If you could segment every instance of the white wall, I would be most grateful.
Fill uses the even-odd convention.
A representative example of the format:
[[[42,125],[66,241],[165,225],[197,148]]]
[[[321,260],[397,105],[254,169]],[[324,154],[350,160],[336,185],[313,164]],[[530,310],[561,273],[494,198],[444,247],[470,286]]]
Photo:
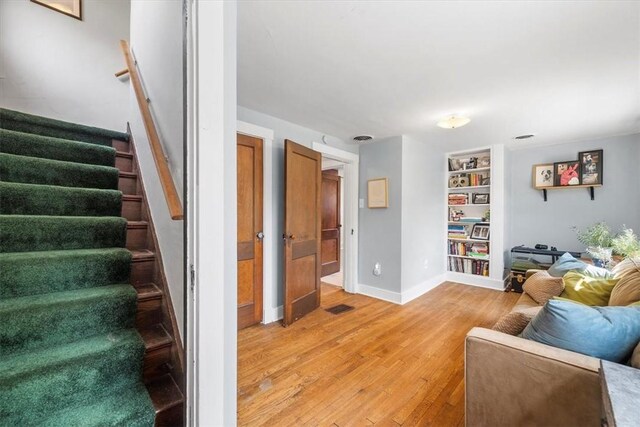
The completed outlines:
[[[130,44],[138,63],[138,67],[147,95],[151,100],[150,105],[163,147],[168,158],[172,176],[180,194],[183,180],[183,67],[182,4],[180,0],[163,1],[141,0],[131,0],[131,37]],[[165,272],[173,305],[181,335],[183,336],[184,294],[184,264],[183,221],[176,221],[171,219],[133,88],[131,85],[128,100],[128,117],[135,143],[143,181],[163,260]]]
[[[417,286],[421,286],[444,273],[445,257],[446,250],[443,238],[445,170],[445,157],[443,152],[424,141],[404,136],[402,152],[402,262],[402,291],[405,292]]]
[[[85,0],[83,4],[83,21],[78,20],[26,0],[2,0],[0,4],[0,106],[57,119],[122,131],[126,131],[128,95],[128,87],[113,76],[115,72],[124,68],[124,61],[119,45],[119,40],[129,38],[129,0]]]
[[[273,182],[273,189],[272,187],[274,230],[264,230],[266,236],[276,236],[271,240],[273,244],[272,249],[275,255],[272,283],[272,295],[274,295],[274,307],[265,307],[264,310],[275,310],[283,304],[284,297],[283,292],[284,267],[282,239],[280,237],[284,231],[284,140],[288,139],[310,148],[313,142],[322,143],[323,132],[310,129],[252,110],[238,106],[238,120],[266,128],[274,131],[272,176]],[[326,139],[329,145],[349,152],[358,153],[358,145],[348,144],[337,138],[327,135]]]

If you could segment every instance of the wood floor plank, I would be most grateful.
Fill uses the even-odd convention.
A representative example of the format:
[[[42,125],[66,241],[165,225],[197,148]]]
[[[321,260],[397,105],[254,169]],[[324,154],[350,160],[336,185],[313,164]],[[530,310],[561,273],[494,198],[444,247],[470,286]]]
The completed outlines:
[[[464,425],[464,395],[463,366],[464,336],[474,326],[489,327],[515,304],[519,295],[446,282],[421,297],[402,306],[355,294],[346,293],[339,287],[322,284],[322,307],[285,329],[278,324],[258,325],[239,331],[238,339],[238,425],[243,426],[391,426],[431,425],[450,426]],[[328,313],[324,309],[338,304],[348,304],[356,309],[336,315]]]

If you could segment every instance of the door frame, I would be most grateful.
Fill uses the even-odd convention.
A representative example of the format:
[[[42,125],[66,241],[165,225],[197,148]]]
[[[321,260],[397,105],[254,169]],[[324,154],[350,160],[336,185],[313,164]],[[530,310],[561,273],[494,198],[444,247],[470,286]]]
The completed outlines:
[[[359,155],[324,144],[313,142],[311,148],[315,151],[320,152],[324,158],[340,161],[344,164],[344,175],[342,184],[344,187],[344,200],[342,200],[344,213],[344,253],[343,257],[344,261],[344,279],[343,288],[346,292],[353,293],[357,293],[358,273],[358,239],[359,197]]]
[[[262,323],[267,324],[279,320],[274,318],[273,308],[275,304],[274,283],[276,283],[275,252],[278,248],[277,245],[279,241],[274,234],[275,230],[273,218],[273,148],[274,132],[273,130],[242,121],[237,120],[237,133],[261,139],[263,142],[263,230],[264,234],[263,245],[263,308]]]

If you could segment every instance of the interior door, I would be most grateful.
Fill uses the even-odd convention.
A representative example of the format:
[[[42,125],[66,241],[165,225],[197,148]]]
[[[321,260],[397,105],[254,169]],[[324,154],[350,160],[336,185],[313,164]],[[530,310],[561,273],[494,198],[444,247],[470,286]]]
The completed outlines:
[[[287,326],[320,306],[321,241],[321,154],[289,140],[285,140],[285,232],[284,236],[285,282],[284,290],[285,297],[283,325]]]
[[[263,235],[262,231],[263,219],[263,140],[238,133],[237,138],[237,242],[238,328],[241,329],[262,321],[263,309]]]
[[[341,178],[336,169],[331,169],[322,172],[322,232],[321,257],[322,261],[321,276],[323,277],[340,271],[340,231],[341,227],[340,210]]]

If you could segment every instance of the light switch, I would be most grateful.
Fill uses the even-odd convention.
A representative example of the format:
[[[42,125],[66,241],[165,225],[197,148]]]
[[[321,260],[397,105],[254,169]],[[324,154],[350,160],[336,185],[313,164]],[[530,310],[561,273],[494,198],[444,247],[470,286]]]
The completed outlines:
[[[365,207],[365,200],[362,198],[360,198],[359,201],[359,208],[361,208],[361,209]]]

